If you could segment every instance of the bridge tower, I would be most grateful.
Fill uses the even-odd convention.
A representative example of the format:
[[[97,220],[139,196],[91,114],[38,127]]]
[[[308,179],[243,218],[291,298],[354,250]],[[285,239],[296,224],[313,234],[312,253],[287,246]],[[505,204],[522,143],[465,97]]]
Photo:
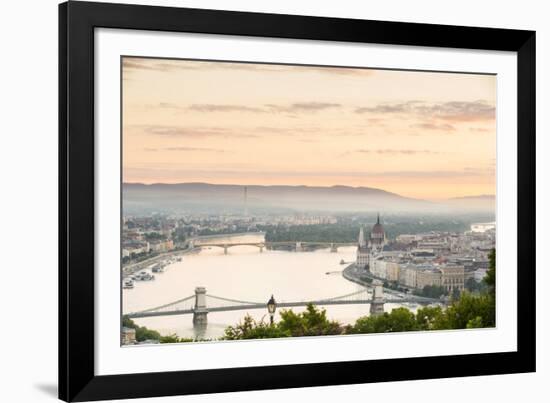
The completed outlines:
[[[374,280],[373,283],[374,288],[373,293],[372,301],[370,305],[370,316],[376,316],[380,315],[384,313],[384,302],[385,302],[382,282],[378,280]]]
[[[223,245],[224,251],[224,255],[227,255],[228,253],[228,245],[226,244]]]
[[[207,316],[208,312],[206,304],[206,287],[195,287],[195,305],[193,309],[193,326],[205,326],[207,323]]]
[[[259,247],[260,253],[263,253],[264,246],[262,243]]]
[[[337,253],[338,249],[338,247],[333,243],[331,243],[330,252],[333,253]]]
[[[302,243],[300,242],[296,242],[296,252],[302,252],[303,250]]]

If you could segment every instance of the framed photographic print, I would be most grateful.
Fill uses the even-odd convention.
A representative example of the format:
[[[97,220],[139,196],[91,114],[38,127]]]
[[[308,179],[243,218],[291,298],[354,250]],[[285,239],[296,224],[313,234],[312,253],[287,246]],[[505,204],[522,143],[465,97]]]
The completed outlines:
[[[59,6],[60,40],[60,243],[59,398],[78,401],[525,372],[535,371],[535,32],[528,31],[68,1]]]

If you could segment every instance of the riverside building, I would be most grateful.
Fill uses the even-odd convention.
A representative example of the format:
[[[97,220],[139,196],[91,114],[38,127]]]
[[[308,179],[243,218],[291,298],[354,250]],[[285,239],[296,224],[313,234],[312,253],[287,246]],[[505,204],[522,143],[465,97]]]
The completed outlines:
[[[377,217],[377,221],[374,225],[367,241],[365,238],[362,226],[359,233],[357,253],[356,264],[360,267],[369,270],[369,267],[375,255],[381,252],[387,243],[386,235],[383,227],[380,221],[380,216],[378,213]]]

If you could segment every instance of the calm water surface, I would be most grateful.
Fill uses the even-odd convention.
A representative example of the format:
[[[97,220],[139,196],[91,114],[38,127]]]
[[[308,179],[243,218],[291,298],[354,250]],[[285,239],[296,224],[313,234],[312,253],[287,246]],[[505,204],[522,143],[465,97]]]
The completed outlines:
[[[125,313],[139,311],[175,301],[194,294],[195,287],[202,286],[206,288],[208,294],[239,300],[267,303],[272,293],[277,301],[294,301],[324,299],[359,291],[362,287],[343,278],[341,272],[346,265],[341,265],[339,261],[351,262],[355,260],[356,247],[340,247],[337,253],[330,253],[329,249],[323,249],[312,252],[266,251],[260,253],[258,248],[253,246],[235,246],[228,249],[228,255],[224,255],[223,248],[212,247],[193,254],[184,255],[182,260],[166,267],[166,272],[155,274],[155,281],[143,282],[136,282],[133,290],[123,290],[123,309]],[[247,313],[257,320],[270,320],[266,310],[256,309],[225,312],[209,312],[207,329],[195,330],[192,323],[192,314],[184,315],[134,319],[137,324],[159,331],[163,335],[176,334],[181,337],[190,337],[217,338],[222,336],[226,327],[238,323]],[[360,316],[368,315],[369,305],[355,305],[325,306],[328,317],[345,324],[354,322]],[[238,239],[232,238],[233,242],[252,242],[259,239],[248,235]],[[291,308],[296,312],[303,311],[305,307]],[[386,303],[386,310],[393,308]]]

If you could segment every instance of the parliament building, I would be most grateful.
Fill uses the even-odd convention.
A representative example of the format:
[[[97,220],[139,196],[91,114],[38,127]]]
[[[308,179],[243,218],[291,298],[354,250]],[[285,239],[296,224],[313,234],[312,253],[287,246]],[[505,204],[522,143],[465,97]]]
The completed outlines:
[[[373,227],[367,240],[365,238],[362,226],[360,229],[358,241],[357,255],[356,264],[360,267],[368,270],[372,257],[382,251],[383,247],[386,245],[387,241],[384,229],[380,221],[380,215],[378,214],[376,223]]]

